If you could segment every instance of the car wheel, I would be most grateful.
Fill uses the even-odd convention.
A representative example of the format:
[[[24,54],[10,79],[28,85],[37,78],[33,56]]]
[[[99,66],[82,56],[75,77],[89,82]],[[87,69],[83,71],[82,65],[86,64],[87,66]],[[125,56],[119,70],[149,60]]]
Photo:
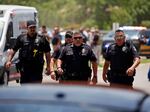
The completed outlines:
[[[4,72],[3,77],[3,83],[4,81],[3,85],[8,85],[8,81],[9,79],[8,78],[9,76],[7,72]]]

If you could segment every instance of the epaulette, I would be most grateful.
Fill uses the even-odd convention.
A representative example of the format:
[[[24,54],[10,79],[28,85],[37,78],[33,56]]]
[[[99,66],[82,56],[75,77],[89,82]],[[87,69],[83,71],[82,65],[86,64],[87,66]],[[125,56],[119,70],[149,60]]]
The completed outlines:
[[[126,46],[130,49],[133,47],[131,46],[134,46],[132,41],[130,40],[126,40],[126,43],[125,41]]]

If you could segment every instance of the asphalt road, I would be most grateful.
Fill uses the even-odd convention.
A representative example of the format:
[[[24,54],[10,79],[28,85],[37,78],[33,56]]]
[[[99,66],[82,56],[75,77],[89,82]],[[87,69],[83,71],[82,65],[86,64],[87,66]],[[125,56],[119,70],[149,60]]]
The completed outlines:
[[[133,86],[135,89],[139,89],[147,92],[150,93],[150,82],[147,77],[147,75],[150,65],[150,63],[145,63],[147,64],[141,64],[137,67],[136,72],[136,76],[134,78]],[[99,74],[98,83],[99,84],[100,84],[109,85],[103,81],[102,78],[102,67],[99,71],[98,76]]]
[[[138,66],[136,72],[137,70],[133,86],[134,88],[146,91],[146,92],[150,93],[150,83],[147,78],[148,68],[149,70],[150,63],[145,63],[147,64],[141,64]],[[99,68],[98,71],[98,84],[106,85],[110,85],[109,84],[104,82],[102,79],[102,68]],[[44,76],[43,83],[58,83],[58,82],[51,79],[50,76],[47,76],[43,74]],[[19,84],[14,81],[10,81],[9,84],[9,86],[20,86],[20,84]]]
[[[135,89],[139,89],[147,92],[150,93],[150,82],[147,77],[148,72],[150,65],[150,63],[145,63],[147,64],[141,64],[137,67],[136,72],[136,76],[134,78],[133,86]],[[99,76],[100,74],[99,81],[97,81],[101,84],[106,84],[102,79],[101,74],[102,76],[102,70],[103,69],[99,70]]]
[[[145,63],[147,64],[140,64],[140,65],[137,69],[137,73],[135,77],[134,86],[134,88],[138,88],[146,91],[150,93],[150,82],[147,77],[148,72],[150,65],[150,63]]]

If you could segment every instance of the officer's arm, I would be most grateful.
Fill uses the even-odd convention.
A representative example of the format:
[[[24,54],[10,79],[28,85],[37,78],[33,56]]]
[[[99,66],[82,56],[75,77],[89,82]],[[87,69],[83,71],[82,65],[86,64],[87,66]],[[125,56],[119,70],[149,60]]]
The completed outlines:
[[[54,57],[51,57],[50,64],[50,74],[52,79],[55,80],[56,80],[56,75],[55,74],[54,67],[56,60]]]
[[[57,62],[57,68],[58,74],[61,74],[59,75],[63,74],[64,71],[63,70],[61,67],[62,63],[62,60],[58,59]]]
[[[107,82],[107,76],[106,76],[110,63],[109,61],[105,60],[103,68],[103,71],[102,76],[104,81]]]
[[[56,61],[56,59],[52,57],[51,56],[50,65],[50,72],[54,72],[54,65]]]
[[[132,49],[133,56],[134,58],[134,62],[132,66],[129,68],[132,68],[134,70],[140,63],[140,57],[138,53],[137,52],[136,48],[133,46]]]
[[[57,69],[61,68],[62,61],[59,59],[57,61]]]
[[[140,58],[138,53],[137,52],[136,48],[133,46],[132,47],[132,51],[134,59],[134,62],[131,67],[127,69],[126,74],[127,72],[128,76],[133,76],[135,72],[134,72],[136,67],[140,64]]]
[[[93,84],[96,84],[98,79],[97,78],[97,66],[98,66],[96,62],[94,61],[92,61],[91,64],[92,64],[93,74],[92,80]]]
[[[140,59],[141,58],[138,57],[134,58],[134,62],[132,66],[132,68],[136,69],[135,68],[140,64]]]
[[[135,57],[134,60],[134,61],[133,65],[129,68],[128,68],[126,72],[128,75],[129,76],[133,76],[134,74],[135,69],[140,63],[140,58],[139,57]]]
[[[49,71],[50,73],[50,61],[51,57],[50,52],[46,52],[45,54],[46,58],[47,69],[46,67],[48,73]]]
[[[92,65],[93,73],[93,77],[97,77],[97,70],[98,66],[96,62],[92,61]]]
[[[11,48],[8,52],[8,57],[5,67],[8,68],[10,67],[12,58],[13,58],[16,52],[17,51],[15,51],[12,49]]]

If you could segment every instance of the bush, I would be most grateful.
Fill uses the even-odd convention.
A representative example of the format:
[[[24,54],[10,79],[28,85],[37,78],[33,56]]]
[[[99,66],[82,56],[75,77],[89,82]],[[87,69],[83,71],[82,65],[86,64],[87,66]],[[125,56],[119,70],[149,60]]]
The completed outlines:
[[[146,27],[149,28],[150,28],[150,21],[148,20],[144,20],[146,21],[142,21],[141,24],[141,25]]]

